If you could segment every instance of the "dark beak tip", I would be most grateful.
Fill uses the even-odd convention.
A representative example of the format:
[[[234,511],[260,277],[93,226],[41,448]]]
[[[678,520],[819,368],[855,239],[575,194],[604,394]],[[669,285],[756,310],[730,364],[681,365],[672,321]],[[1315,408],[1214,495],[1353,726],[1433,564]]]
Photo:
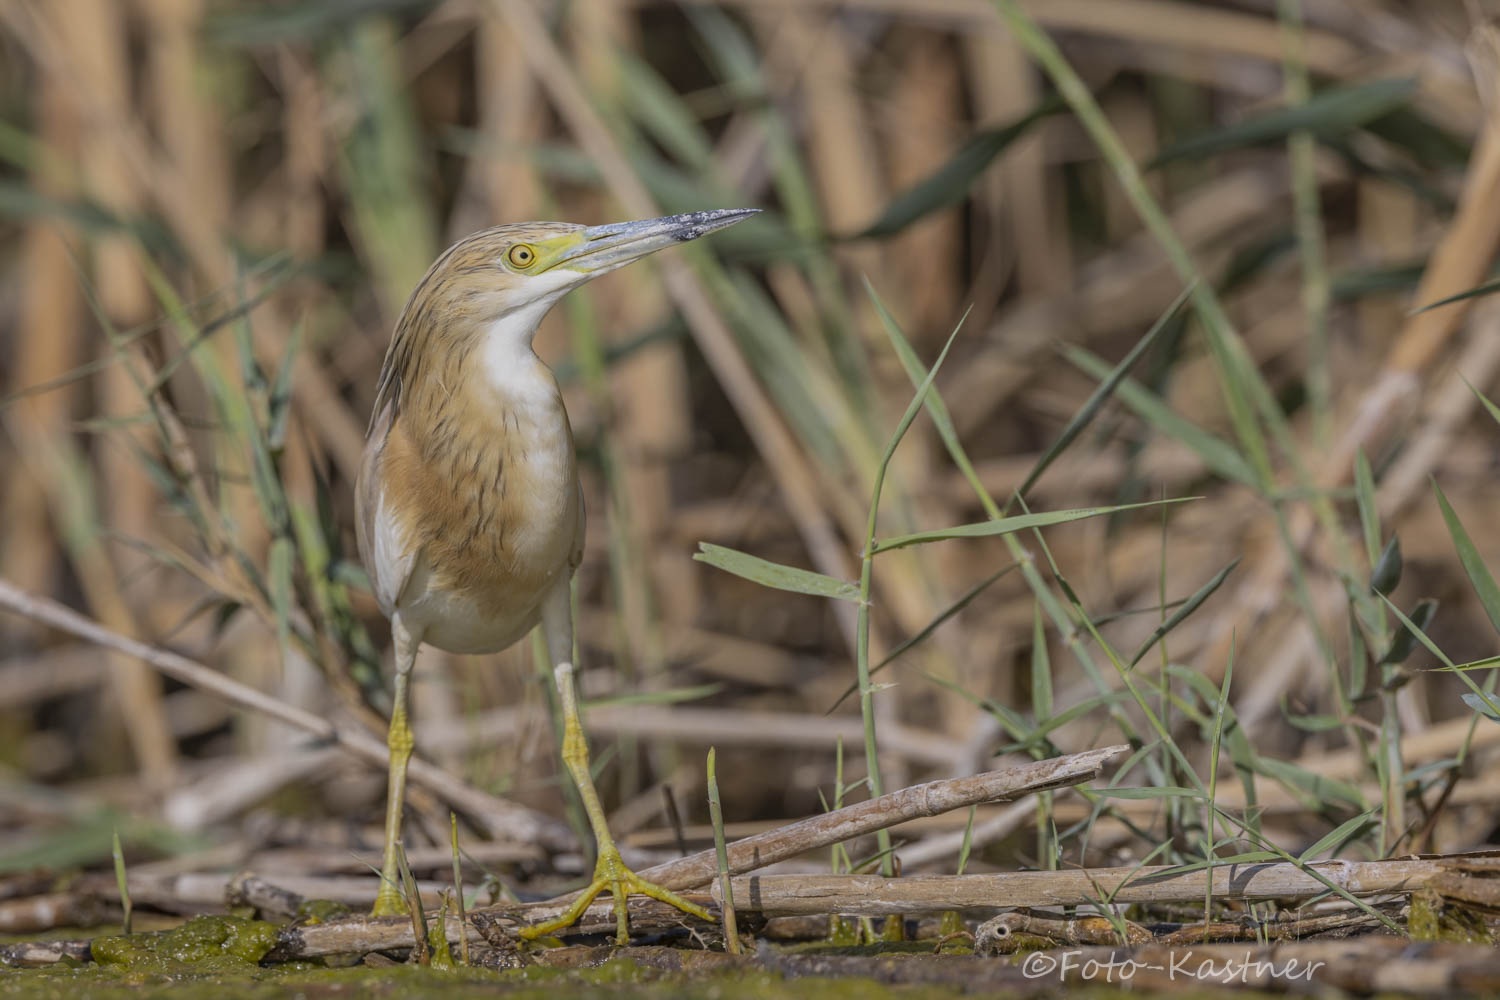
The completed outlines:
[[[697,239],[710,232],[727,227],[762,212],[761,208],[738,208],[736,209],[718,209],[689,213],[679,217],[684,226],[674,234],[680,243]]]

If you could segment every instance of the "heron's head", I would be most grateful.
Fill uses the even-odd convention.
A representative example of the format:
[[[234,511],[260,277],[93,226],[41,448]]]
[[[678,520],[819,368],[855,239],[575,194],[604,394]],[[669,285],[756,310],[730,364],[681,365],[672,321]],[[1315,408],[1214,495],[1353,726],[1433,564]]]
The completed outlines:
[[[435,309],[446,321],[463,325],[464,320],[487,327],[498,323],[528,338],[550,306],[570,289],[662,249],[697,238],[757,214],[758,209],[720,209],[590,227],[561,222],[533,222],[502,225],[473,234],[451,247],[432,267],[412,295],[406,311],[411,315]]]
[[[375,418],[392,406],[402,409],[407,393],[434,390],[438,402],[470,372],[484,371],[492,384],[512,380],[513,373],[531,371],[531,340],[543,316],[563,294],[575,287],[661,249],[698,238],[756,214],[757,209],[729,209],[696,212],[648,220],[590,227],[558,222],[537,222],[503,225],[476,233],[451,246],[429,269],[408,300],[390,341],[377,388]],[[520,379],[534,391],[542,382]]]

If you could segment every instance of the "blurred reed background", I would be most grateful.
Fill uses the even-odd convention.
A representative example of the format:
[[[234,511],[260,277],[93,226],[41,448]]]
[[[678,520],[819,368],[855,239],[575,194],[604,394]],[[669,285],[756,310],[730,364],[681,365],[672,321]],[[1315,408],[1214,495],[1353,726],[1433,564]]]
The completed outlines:
[[[1115,780],[1167,789],[1154,797],[1076,797],[978,813],[973,866],[1199,858],[1222,843],[1173,790],[1222,759],[1217,800],[1294,855],[1338,827],[1355,856],[1458,849],[1488,842],[1500,817],[1500,729],[1462,701],[1489,671],[1454,673],[1403,628],[1368,585],[1377,555],[1400,536],[1380,583],[1455,664],[1494,653],[1500,602],[1481,565],[1500,566],[1499,428],[1472,389],[1495,395],[1500,313],[1482,296],[1412,316],[1408,310],[1484,283],[1500,236],[1495,12],[1486,2],[1059,0],[1023,4],[1057,43],[1119,141],[1113,160],[988,0],[766,0],[751,2],[16,0],[0,5],[0,511],[0,577],[304,708],[381,732],[388,636],[354,555],[351,492],[379,363],[402,303],[441,247],[494,222],[557,218],[590,224],[712,207],[764,206],[763,217],[575,292],[546,320],[536,346],[562,380],[583,464],[591,525],[578,590],[588,722],[616,835],[641,851],[676,851],[664,785],[696,843],[707,815],[702,754],[713,743],[730,834],[863,797],[863,731],[854,684],[855,605],[765,588],[692,560],[701,541],[856,580],[875,471],[913,387],[865,280],[928,365],[969,310],[935,385],[977,476],[965,477],[926,415],[912,425],[885,479],[880,537],[979,521],[1004,506],[1112,368],[1161,319],[1147,351],[1024,497],[1031,511],[1202,497],[1025,534],[950,540],[881,554],[873,571],[869,664],[940,623],[873,678],[885,787],[1126,740],[1140,749]],[[377,854],[384,775],[118,654],[0,615],[0,864],[65,866],[106,859],[115,826],[143,853],[340,842]],[[494,658],[421,655],[415,694],[419,751],[482,791],[558,817],[567,810],[530,645]],[[961,814],[896,831],[906,869],[953,867]],[[1200,274],[1191,305],[1172,309],[1191,279],[1140,215],[1156,205]],[[411,838],[446,844],[447,804],[421,793]]]

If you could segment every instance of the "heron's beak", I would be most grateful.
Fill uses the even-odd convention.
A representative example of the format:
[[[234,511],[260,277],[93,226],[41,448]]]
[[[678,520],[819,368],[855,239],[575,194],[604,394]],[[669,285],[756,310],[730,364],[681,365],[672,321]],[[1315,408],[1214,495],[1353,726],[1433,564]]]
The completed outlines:
[[[588,228],[577,234],[576,241],[559,250],[555,258],[549,261],[543,258],[544,270],[563,268],[593,277],[613,270],[664,248],[695,239],[758,214],[760,210],[751,208],[709,210],[682,214],[647,220],[604,225]]]

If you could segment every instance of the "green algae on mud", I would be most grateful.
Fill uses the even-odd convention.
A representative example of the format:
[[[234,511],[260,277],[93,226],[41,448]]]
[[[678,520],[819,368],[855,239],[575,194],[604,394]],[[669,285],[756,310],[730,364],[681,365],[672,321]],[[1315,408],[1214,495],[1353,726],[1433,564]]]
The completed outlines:
[[[279,927],[272,923],[231,916],[198,916],[171,930],[136,934],[98,937],[91,942],[93,960],[101,967],[141,971],[228,971],[258,964],[276,943]]]
[[[345,997],[408,998],[415,1000],[464,1000],[501,997],[511,1000],[549,1000],[560,995],[613,1000],[670,1000],[711,995],[719,1000],[883,1000],[948,1000],[960,994],[944,987],[886,986],[865,978],[789,978],[759,969],[720,970],[709,974],[666,972],[619,957],[585,969],[561,969],[537,966],[503,972],[461,967],[448,972],[414,966],[329,969],[298,962],[266,968],[250,965],[214,973],[193,970],[177,973],[123,967],[79,966],[0,973],[0,997],[9,1000],[135,1000],[157,996],[180,1000],[283,1000]]]
[[[409,998],[416,1000],[477,1000],[482,997],[533,1000],[562,996],[616,1000],[666,1000],[710,995],[718,1000],[899,1000],[949,1000],[976,986],[979,967],[956,970],[932,952],[933,942],[904,942],[842,947],[824,942],[777,948],[755,960],[657,946],[626,950],[582,947],[530,956],[535,963],[512,969],[404,964],[376,967],[344,964],[358,957],[261,964],[278,940],[280,925],[234,916],[202,916],[165,931],[96,937],[91,945],[95,963],[64,962],[47,968],[0,971],[0,1000],[138,1000],[147,996],[176,1000],[282,1000],[344,997]],[[905,979],[926,957],[939,963],[930,981]],[[1019,996],[1035,992],[1016,983],[994,983],[990,995]],[[1125,995],[1118,987],[1084,988],[1084,993],[1099,1000],[1115,1000]],[[1195,998],[1226,995],[1213,989],[1189,994]],[[848,964],[864,958],[871,964]]]
[[[1408,922],[1409,933],[1414,940],[1428,942],[1440,941],[1492,945],[1496,942],[1483,917],[1478,911],[1464,906],[1455,900],[1448,900],[1433,890],[1419,890],[1411,895]]]
[[[445,1000],[490,997],[536,1000],[558,996],[653,1000],[710,994],[722,1000],[769,1000],[780,997],[839,1000],[891,997],[949,998],[958,995],[945,987],[883,986],[868,978],[786,978],[776,972],[750,967],[708,970],[668,970],[622,956],[581,967],[530,966],[502,971],[475,967],[335,967],[318,960],[260,965],[279,939],[280,925],[236,916],[199,916],[165,931],[97,936],[90,947],[95,961],[87,964],[66,961],[46,968],[0,970],[0,1000],[133,1000],[158,996],[181,1000],[288,1000],[296,998],[360,996]],[[324,914],[305,914],[314,921]]]

